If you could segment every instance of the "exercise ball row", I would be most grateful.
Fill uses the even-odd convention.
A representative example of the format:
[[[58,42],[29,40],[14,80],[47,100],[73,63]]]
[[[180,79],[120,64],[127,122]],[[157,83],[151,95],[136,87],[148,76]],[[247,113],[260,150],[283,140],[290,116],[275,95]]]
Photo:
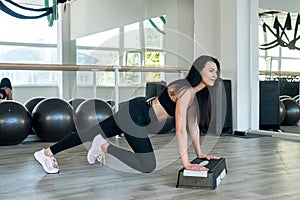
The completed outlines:
[[[68,102],[62,99],[56,98],[51,98],[37,97],[29,100],[23,105],[14,101],[5,101],[0,104],[0,145],[11,145],[20,143],[30,134],[35,134],[44,141],[51,142],[55,142],[63,138],[77,129],[78,131],[89,128],[98,124],[98,123],[112,115],[112,109],[108,102],[100,99],[91,99],[87,100],[83,99],[73,99]],[[161,127],[158,133],[166,133],[175,127],[174,117],[172,118],[154,125],[156,127],[149,127],[150,132],[157,133],[157,127]]]
[[[89,128],[97,124],[101,121],[112,115],[112,110],[109,104],[103,100],[99,99],[91,99],[87,100],[81,99],[74,99],[68,102],[61,99],[55,98],[49,98],[51,99],[46,99],[38,103],[31,113],[32,121],[32,127],[37,136],[41,138],[46,141],[53,142],[57,141],[63,138],[75,130],[80,130]]]
[[[300,119],[300,107],[296,100],[290,97],[286,96],[282,96],[280,97],[279,106],[279,114],[280,124],[289,126],[290,125],[295,125]]]
[[[39,98],[30,99],[30,103],[27,102],[23,105],[15,101],[4,101],[0,103],[0,145],[14,145],[23,141],[30,133],[34,133],[44,141],[53,142],[58,141],[75,130],[75,126],[78,129],[86,129],[95,124],[112,115],[112,111],[110,105],[101,99],[95,99],[83,100],[78,104],[78,100],[74,101],[70,103],[58,98]],[[75,102],[77,103],[73,108],[71,104]],[[76,111],[74,108],[77,106]]]

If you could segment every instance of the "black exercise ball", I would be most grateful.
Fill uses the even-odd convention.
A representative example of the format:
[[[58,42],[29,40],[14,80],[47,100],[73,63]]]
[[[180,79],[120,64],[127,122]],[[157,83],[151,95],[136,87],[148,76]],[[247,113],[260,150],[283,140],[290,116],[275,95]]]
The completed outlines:
[[[68,102],[73,108],[73,112],[75,115],[75,112],[79,105],[87,99],[81,98],[72,98],[74,99],[70,99]],[[74,123],[74,131],[76,131],[76,127]]]
[[[30,116],[35,106],[41,101],[45,99],[45,97],[34,97],[32,98],[27,100],[24,104],[25,108],[26,107],[30,114]],[[30,135],[34,135],[35,134],[32,128],[31,128],[29,133]]]
[[[81,98],[75,98],[71,99],[67,102],[72,105],[74,112],[75,112],[77,108],[80,104],[86,100],[87,99]]]
[[[282,102],[284,105],[286,112],[285,118],[283,122],[281,123],[284,125],[296,125],[300,118],[300,107],[298,103],[293,99],[283,99]]]
[[[292,99],[292,97],[288,95],[281,95],[280,97],[279,95],[279,100],[281,100],[281,101],[285,99]]]
[[[107,100],[106,102],[112,107],[116,106],[115,105],[115,101],[113,100]]]
[[[283,102],[281,101],[279,101],[279,121],[280,125],[284,120],[286,115],[286,110]]]
[[[15,145],[21,143],[29,134],[31,127],[31,123],[30,114],[26,108],[21,104],[15,101],[10,100],[8,101],[4,101],[0,103],[0,145]]]
[[[33,129],[37,136],[38,136],[45,141],[51,142],[55,142],[63,138],[74,130],[73,109],[71,105],[63,99],[55,98],[48,98],[43,100],[37,104],[32,112],[32,125]]]
[[[74,118],[76,129],[79,130],[83,130],[89,128],[90,128],[96,125],[100,122],[109,117],[112,115],[112,110],[110,105],[105,101],[101,99],[93,98],[95,99],[90,99],[85,101],[79,105],[75,112],[75,120]]]
[[[41,101],[45,99],[45,97],[34,97],[32,98],[27,100],[24,104],[24,105],[28,110],[30,114],[31,114],[35,106]]]
[[[130,99],[131,100],[136,100],[145,101],[148,99],[146,97],[142,96],[137,96]]]

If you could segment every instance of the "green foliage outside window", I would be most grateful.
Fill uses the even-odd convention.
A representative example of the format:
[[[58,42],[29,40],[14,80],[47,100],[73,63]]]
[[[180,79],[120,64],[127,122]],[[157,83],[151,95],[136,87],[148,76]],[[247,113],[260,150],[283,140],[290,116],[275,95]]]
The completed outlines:
[[[146,52],[145,57],[146,66],[155,67],[159,67],[161,62],[161,60],[162,52]],[[147,72],[145,76],[146,81],[149,82],[156,82],[160,81],[160,73],[158,72]]]

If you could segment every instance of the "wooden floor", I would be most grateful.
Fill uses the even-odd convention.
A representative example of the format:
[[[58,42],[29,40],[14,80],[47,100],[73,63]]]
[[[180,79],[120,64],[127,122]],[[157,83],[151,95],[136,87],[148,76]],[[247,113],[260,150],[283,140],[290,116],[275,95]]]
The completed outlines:
[[[298,126],[282,126],[280,127],[281,131],[292,133],[296,134],[300,134],[300,126],[296,125]]]
[[[51,144],[34,140],[34,136],[29,138],[21,144],[13,146],[0,146],[0,200],[29,200],[60,199],[64,200],[71,199],[145,199],[186,199],[253,199],[257,200],[262,199],[300,199],[300,141],[275,137],[260,137],[246,138],[231,136],[223,136],[213,140],[202,139],[206,144],[208,151],[211,147],[211,153],[226,158],[228,173],[217,188],[213,190],[202,188],[198,189],[182,188],[176,188],[177,172],[182,166],[177,157],[176,141],[174,139],[174,134],[155,135],[151,139],[157,154],[158,168],[155,172],[148,174],[138,173],[124,166],[114,158],[106,155],[106,166],[88,165],[86,159],[87,150],[84,145],[68,150],[57,155],[61,170],[59,174],[45,174],[40,166],[33,158],[33,152]],[[116,144],[127,148],[123,138],[110,140]],[[190,157],[193,159],[192,148],[190,148]]]

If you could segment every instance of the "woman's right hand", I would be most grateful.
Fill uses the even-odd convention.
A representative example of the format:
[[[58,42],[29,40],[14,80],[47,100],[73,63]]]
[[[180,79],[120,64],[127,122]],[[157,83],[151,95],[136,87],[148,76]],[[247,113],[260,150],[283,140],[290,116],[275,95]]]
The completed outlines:
[[[205,167],[198,164],[193,164],[189,163],[188,165],[184,167],[186,169],[196,171],[208,171],[209,169]]]

